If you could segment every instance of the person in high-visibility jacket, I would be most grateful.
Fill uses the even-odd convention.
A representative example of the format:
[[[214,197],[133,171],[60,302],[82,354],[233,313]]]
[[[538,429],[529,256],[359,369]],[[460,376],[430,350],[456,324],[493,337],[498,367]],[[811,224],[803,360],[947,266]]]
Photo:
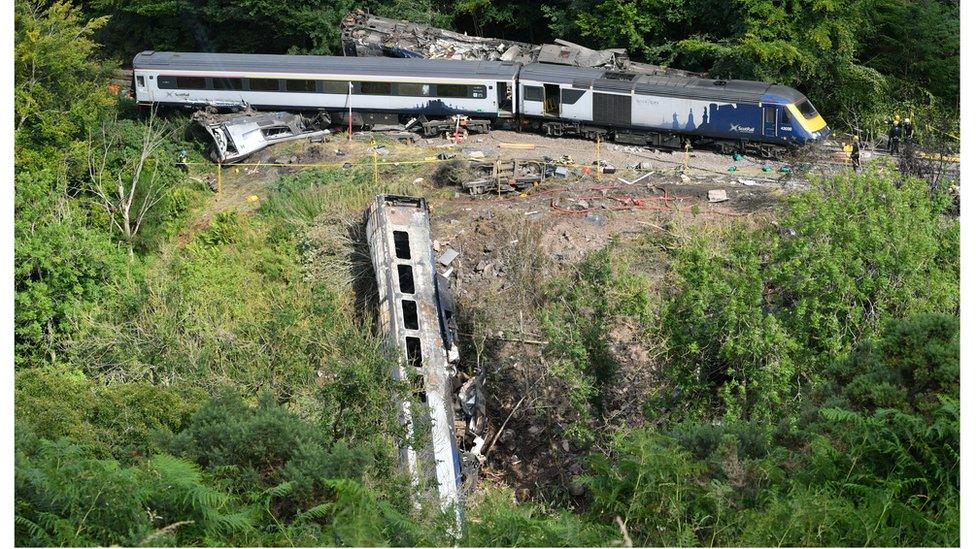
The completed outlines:
[[[898,154],[899,150],[899,144],[902,134],[902,128],[900,125],[899,119],[896,117],[893,122],[893,124],[889,130],[888,137],[888,152],[892,154]]]

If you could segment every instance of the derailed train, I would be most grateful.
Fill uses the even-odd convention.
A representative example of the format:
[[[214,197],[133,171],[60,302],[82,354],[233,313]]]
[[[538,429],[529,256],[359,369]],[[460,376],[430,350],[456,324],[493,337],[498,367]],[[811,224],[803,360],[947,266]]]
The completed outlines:
[[[443,120],[460,113],[475,119],[474,127],[532,127],[551,135],[575,135],[657,147],[712,146],[724,151],[752,149],[765,155],[825,139],[831,131],[806,96],[791,87],[743,80],[715,80],[695,77],[638,75],[626,72],[538,63],[521,64],[512,62],[248,54],[189,53],[148,51],[138,54],[133,61],[133,88],[139,104],[238,109],[247,106],[261,110],[308,111],[327,113],[332,123],[363,126],[402,125],[413,119]]]

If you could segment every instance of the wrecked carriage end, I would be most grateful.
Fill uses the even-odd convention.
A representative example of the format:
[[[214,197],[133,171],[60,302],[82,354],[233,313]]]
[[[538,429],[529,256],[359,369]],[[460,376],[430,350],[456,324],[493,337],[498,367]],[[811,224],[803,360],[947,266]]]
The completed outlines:
[[[197,111],[192,118],[206,133],[210,139],[209,155],[214,162],[226,164],[240,162],[252,154],[274,144],[306,138],[312,138],[328,134],[329,117],[323,113],[313,117],[286,112],[257,112],[247,109],[243,112],[218,114],[207,111]]]

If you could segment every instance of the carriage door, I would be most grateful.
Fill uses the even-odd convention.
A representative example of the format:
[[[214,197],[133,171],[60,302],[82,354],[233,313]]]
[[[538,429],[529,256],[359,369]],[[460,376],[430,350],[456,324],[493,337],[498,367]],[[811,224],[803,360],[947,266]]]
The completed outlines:
[[[551,116],[559,116],[560,112],[560,87],[556,84],[544,84],[544,114]]]
[[[513,110],[513,92],[512,88],[508,82],[496,82],[497,94],[497,99],[499,111],[505,114],[511,114]]]
[[[777,132],[777,108],[773,106],[774,107],[763,107],[763,135],[767,137],[775,137]]]

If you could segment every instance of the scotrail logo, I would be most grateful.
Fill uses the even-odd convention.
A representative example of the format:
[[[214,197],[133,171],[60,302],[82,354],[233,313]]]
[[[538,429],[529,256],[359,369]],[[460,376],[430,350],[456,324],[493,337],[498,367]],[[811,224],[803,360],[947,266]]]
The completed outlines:
[[[733,131],[743,133],[755,133],[755,127],[748,127],[742,126],[735,124],[730,124],[730,131]]]

